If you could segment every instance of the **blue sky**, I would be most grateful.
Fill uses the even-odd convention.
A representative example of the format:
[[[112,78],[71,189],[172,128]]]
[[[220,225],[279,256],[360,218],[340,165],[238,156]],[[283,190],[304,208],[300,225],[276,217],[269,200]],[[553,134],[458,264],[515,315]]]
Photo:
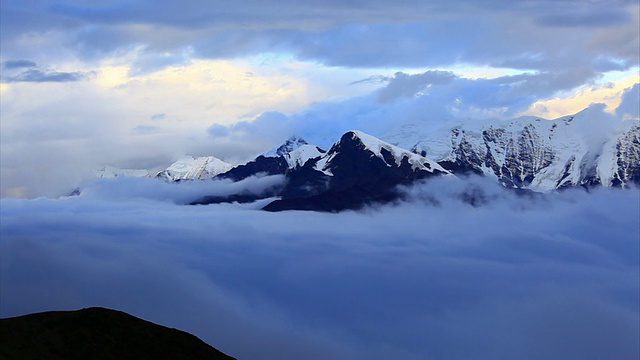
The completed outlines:
[[[163,168],[182,155],[215,155],[231,162],[240,162],[302,129],[308,133],[325,127],[350,128],[362,123],[351,118],[365,117],[372,131],[402,121],[440,122],[449,118],[513,118],[524,114],[552,118],[577,112],[593,103],[607,103],[606,111],[615,114],[627,90],[627,112],[618,111],[620,117],[638,117],[636,107],[639,54],[639,6],[637,1],[476,1],[246,1],[241,4],[217,1],[4,1],[0,6],[2,146],[2,197],[56,196],[67,190],[64,185],[81,181],[94,167],[106,164],[122,167]],[[36,171],[52,179],[60,179],[59,184],[29,184],[28,176]],[[273,115],[290,121],[264,127],[245,125]],[[343,117],[336,126],[336,114],[351,114]],[[225,127],[227,136],[218,136]]]

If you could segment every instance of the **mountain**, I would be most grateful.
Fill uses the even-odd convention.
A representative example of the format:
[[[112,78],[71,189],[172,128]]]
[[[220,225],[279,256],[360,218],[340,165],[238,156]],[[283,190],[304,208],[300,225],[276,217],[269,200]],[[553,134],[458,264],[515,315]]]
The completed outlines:
[[[122,169],[107,165],[106,165],[94,170],[94,176],[97,178],[113,178],[121,176],[144,177],[148,177],[150,173],[146,170],[142,169]]]
[[[285,156],[295,150],[303,146],[308,144],[304,139],[297,137],[293,136],[288,139],[282,144],[276,147],[270,149],[259,155],[269,158],[270,157],[276,157]]]
[[[229,179],[237,181],[259,174],[270,175],[285,174],[288,170],[300,167],[310,159],[321,156],[325,151],[319,147],[309,144],[303,139],[296,137],[291,137],[286,142],[259,155],[253,160],[245,164],[239,165],[223,173],[219,174],[216,178],[221,179]]]
[[[399,195],[394,191],[397,185],[406,184],[435,175],[449,174],[449,172],[435,162],[424,157],[380,140],[363,132],[354,130],[346,133],[331,148],[328,152],[319,157],[308,160],[303,166],[293,169],[287,173],[287,184],[281,194],[282,198],[267,205],[263,210],[276,211],[297,209],[302,210],[337,211],[359,208],[367,204],[394,201]]]
[[[150,175],[148,171],[144,169],[123,169],[107,165],[100,167],[93,170],[93,177],[96,179],[111,179],[119,177],[149,177]],[[80,195],[82,191],[82,187],[76,187],[66,196],[76,196]]]
[[[172,164],[166,169],[158,173],[155,177],[168,181],[193,180],[199,180],[210,179],[219,174],[228,171],[233,166],[213,156],[201,157],[192,157],[188,156],[180,159]]]
[[[507,120],[476,121],[470,120],[453,120],[440,123],[436,126],[425,124],[404,124],[388,132],[379,138],[357,130],[348,131],[326,151],[297,137],[292,137],[281,145],[265,151],[249,162],[233,167],[214,157],[188,158],[178,161],[157,176],[172,181],[184,179],[226,179],[238,181],[257,175],[283,175],[286,181],[284,185],[258,195],[241,193],[231,196],[205,196],[192,204],[207,204],[225,202],[247,202],[274,197],[280,198],[263,207],[269,211],[294,210],[340,211],[347,209],[357,209],[371,203],[383,203],[397,200],[402,196],[395,187],[433,176],[460,176],[475,174],[492,178],[508,188],[529,192],[546,192],[572,187],[612,186],[627,187],[633,184],[640,185],[640,121],[609,118],[596,108],[587,108],[582,112],[552,120],[530,117]]]
[[[189,333],[155,324],[119,311],[102,308],[87,308],[75,311],[53,311],[0,319],[0,358],[21,360],[40,359],[92,359],[96,360],[107,359],[185,359],[201,359],[220,360],[233,359]]]
[[[529,117],[506,121],[448,123],[445,127],[427,132],[416,126],[408,125],[386,135],[390,142],[409,148],[436,161],[454,174],[475,173],[492,177],[507,187],[526,189],[541,192],[576,186],[623,186],[640,183],[640,122],[633,120],[623,121],[605,120],[598,118],[588,109],[577,114],[552,120]]]

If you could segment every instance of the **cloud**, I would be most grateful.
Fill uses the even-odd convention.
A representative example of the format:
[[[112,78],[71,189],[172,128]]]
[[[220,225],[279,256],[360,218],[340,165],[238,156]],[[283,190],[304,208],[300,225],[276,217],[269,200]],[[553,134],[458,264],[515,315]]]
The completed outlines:
[[[426,88],[435,85],[445,85],[453,81],[456,77],[452,72],[436,71],[428,71],[424,73],[413,75],[406,74],[398,71],[391,80],[390,78],[388,85],[381,89],[377,94],[379,101],[384,102],[392,101],[402,97],[411,97],[421,92]]]
[[[37,65],[35,62],[27,60],[10,60],[3,62],[2,65],[5,69],[14,69],[23,68],[36,67]]]
[[[626,69],[637,64],[637,3],[625,1],[593,2],[553,1],[519,1],[492,3],[474,0],[458,2],[453,6],[445,1],[375,1],[325,2],[314,1],[283,4],[279,1],[249,1],[240,6],[236,4],[212,4],[198,0],[185,2],[168,1],[158,2],[141,1],[134,4],[114,3],[90,6],[64,1],[46,2],[30,7],[28,12],[19,2],[7,1],[2,4],[4,54],[18,57],[30,51],[24,40],[29,36],[61,36],[66,51],[58,51],[54,56],[93,59],[114,58],[138,45],[145,49],[135,67],[135,73],[154,71],[168,64],[183,64],[194,58],[236,58],[270,51],[294,54],[300,59],[319,61],[327,65],[358,67],[437,67],[460,63],[497,66],[505,62],[516,68],[549,71],[555,69],[570,69],[572,65],[592,67],[599,57],[623,62]],[[626,51],[605,41],[592,41],[608,32],[615,36],[603,35],[618,42],[624,41]],[[530,61],[534,55],[545,61]],[[47,53],[55,54],[52,47]]]
[[[555,74],[548,72],[497,77],[492,79],[482,78],[474,79],[463,77],[449,71],[429,71],[412,74],[397,72],[391,77],[377,75],[372,78],[386,85],[363,96],[314,103],[302,111],[289,114],[278,112],[266,112],[250,121],[244,121],[225,127],[218,124],[212,125],[207,132],[215,138],[246,142],[265,142],[265,148],[274,146],[293,135],[301,136],[312,143],[328,148],[345,132],[355,128],[381,137],[407,123],[416,125],[423,129],[428,129],[442,125],[447,120],[468,118],[480,121],[490,118],[510,119],[531,108],[535,103],[554,98],[557,94],[571,90],[583,83],[596,78],[595,72],[585,68],[577,68],[570,71]],[[573,108],[577,112],[583,108]]]
[[[135,189],[123,183],[102,183],[103,191],[67,199],[2,200],[0,234],[0,312],[3,317],[37,311],[99,306],[116,308],[164,325],[185,329],[237,358],[286,359],[389,359],[461,358],[494,359],[497,352],[506,358],[532,359],[547,358],[581,359],[587,357],[638,358],[639,345],[638,250],[639,190],[597,189],[588,193],[580,189],[532,197],[521,197],[485,179],[436,179],[406,190],[412,200],[392,206],[335,214],[304,212],[269,213],[232,205],[182,206],[174,203],[175,196],[113,197],[107,187]],[[463,201],[467,194],[485,198],[479,207]],[[167,193],[166,189],[155,188],[148,192]]]
[[[260,196],[279,188],[284,185],[284,176],[274,175],[275,176],[251,177],[234,183],[230,180],[200,181],[186,181],[179,184],[165,182],[159,179],[140,177],[117,177],[113,179],[98,179],[89,181],[81,186],[81,196],[90,198],[107,199],[117,199],[123,201],[133,199],[140,200],[169,201],[179,204],[187,204],[200,199],[205,196],[254,195]]]
[[[238,64],[227,61],[200,61],[189,66],[170,67],[161,71],[129,78],[127,66],[105,66],[97,68],[96,76],[86,81],[66,82],[32,82],[46,76],[48,72],[38,78],[30,78],[31,82],[2,82],[0,100],[2,109],[0,162],[1,166],[0,196],[50,196],[55,197],[67,194],[90,175],[92,169],[99,166],[110,165],[122,168],[143,168],[157,171],[168,166],[182,156],[216,156],[232,163],[239,163],[272,146],[263,141],[238,143],[231,143],[224,139],[213,141],[205,131],[212,123],[230,124],[241,118],[248,119],[273,108],[290,111],[302,108],[320,93],[328,91],[323,85],[310,90],[307,81],[298,74],[262,69],[252,64]],[[2,74],[5,78],[17,75],[3,68]],[[253,77],[247,79],[246,72],[254,73]],[[158,118],[160,114],[167,114],[163,120]],[[43,174],[34,178],[33,173]],[[156,113],[156,119],[150,119]]]
[[[637,83],[631,87],[626,89],[623,93],[620,105],[615,110],[617,116],[621,118],[625,118],[640,119],[640,84]]]
[[[595,6],[573,9],[575,11],[567,11],[560,13],[538,16],[537,21],[541,24],[556,27],[614,27],[632,20],[632,15],[625,9],[620,7],[612,6],[608,3],[594,2]],[[575,4],[569,5],[574,6]]]
[[[156,132],[160,130],[160,127],[153,125],[138,125],[133,129],[133,133],[136,134],[151,134]]]
[[[24,82],[69,82],[84,81],[92,78],[96,76],[96,72],[66,72],[50,71],[35,69],[28,69],[16,75],[3,77],[2,81],[7,83]]]

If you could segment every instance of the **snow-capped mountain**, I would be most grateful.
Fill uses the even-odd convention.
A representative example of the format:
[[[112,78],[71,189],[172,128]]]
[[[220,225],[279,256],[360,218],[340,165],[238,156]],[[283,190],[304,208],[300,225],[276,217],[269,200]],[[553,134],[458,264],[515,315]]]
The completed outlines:
[[[171,181],[190,179],[227,179],[238,181],[256,175],[283,175],[286,179],[284,185],[264,194],[229,197],[207,196],[193,203],[202,204],[235,201],[253,201],[261,198],[280,197],[263,208],[269,211],[298,209],[303,210],[336,211],[359,208],[367,204],[394,201],[403,196],[396,187],[434,176],[454,176],[474,173],[494,178],[506,187],[541,192],[576,186],[627,186],[640,183],[640,121],[602,118],[602,113],[588,109],[575,115],[549,120],[532,117],[524,117],[512,120],[476,121],[450,121],[435,129],[413,124],[405,124],[379,138],[357,130],[348,131],[326,151],[294,136],[282,144],[258,155],[254,160],[234,167],[214,157],[182,158],[155,177]],[[123,170],[104,166],[99,177],[132,176],[146,176],[145,170]]]
[[[304,144],[297,148],[284,155],[284,157],[287,162],[289,169],[294,169],[302,166],[308,161],[312,159],[318,158],[324,155],[326,151],[317,146],[308,144]]]
[[[291,169],[302,166],[309,160],[322,156],[326,151],[317,146],[309,144],[304,139],[297,137],[290,137],[286,142],[259,155],[268,158],[277,158],[282,157],[286,160],[289,169]]]
[[[106,165],[94,170],[93,173],[96,178],[113,178],[122,176],[141,177],[149,177],[149,172],[144,169],[122,169],[112,166]]]
[[[364,151],[368,157],[374,156],[382,161],[387,167],[394,168],[401,168],[409,172],[418,172],[423,171],[431,173],[436,172],[449,173],[437,163],[418,154],[383,141],[375,137],[358,130],[352,130],[343,135],[341,139],[316,163],[315,169],[323,172],[328,175],[333,176],[333,169],[336,168],[346,153],[352,152],[354,148]],[[358,166],[358,162],[353,162],[352,166]],[[343,171],[340,167],[337,171]]]
[[[293,136],[288,139],[282,144],[276,147],[270,149],[264,152],[257,156],[270,157],[277,157],[284,156],[305,145],[308,145],[307,141],[301,138]]]
[[[254,159],[245,164],[239,165],[224,173],[218,175],[217,178],[222,179],[230,179],[237,181],[259,174],[268,175],[284,174],[291,170],[302,166],[311,159],[320,157],[326,151],[316,146],[308,144],[303,138],[292,137],[280,146],[275,147],[260,154]]]
[[[286,171],[287,184],[280,194],[281,198],[266,206],[265,210],[275,211],[293,209],[332,211],[358,208],[368,203],[392,201],[401,196],[395,191],[396,186],[435,175],[453,176],[462,174],[475,173],[494,178],[506,187],[544,192],[567,187],[584,186],[626,186],[640,183],[640,121],[619,121],[598,118],[586,110],[575,115],[552,120],[529,117],[506,121],[450,123],[438,130],[426,132],[415,126],[405,126],[397,132],[388,134],[389,142],[356,130],[347,132],[326,153],[309,156],[296,167],[289,165]],[[286,155],[279,158],[284,169]]]
[[[529,117],[506,121],[476,122],[461,122],[449,124],[437,130],[426,132],[415,126],[407,125],[385,136],[393,143],[403,146],[432,159],[455,174],[472,172],[493,177],[507,187],[522,188],[545,192],[564,187],[597,185],[618,186],[640,182],[640,123],[634,120],[622,121],[604,120],[594,116],[588,109],[575,115],[549,120]]]
[[[450,173],[435,162],[424,157],[388,143],[360,131],[349,131],[343,135],[339,141],[334,144],[328,152],[320,157],[308,160],[304,165],[287,173],[287,185],[281,194],[282,198],[267,205],[264,209],[271,211],[295,209],[333,211],[358,208],[370,202],[387,202],[396,199],[398,195],[395,190],[396,186],[432,176]]]
[[[221,160],[213,156],[201,157],[192,157],[188,156],[180,159],[172,164],[166,169],[158,173],[155,177],[168,181],[193,180],[199,180],[210,179],[219,174],[227,171],[231,169],[232,165]]]

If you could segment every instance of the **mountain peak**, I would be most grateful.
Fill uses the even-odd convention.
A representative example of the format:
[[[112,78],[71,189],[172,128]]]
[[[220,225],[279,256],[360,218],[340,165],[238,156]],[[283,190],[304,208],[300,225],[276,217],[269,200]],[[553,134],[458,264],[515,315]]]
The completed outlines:
[[[292,136],[279,146],[268,150],[260,155],[266,157],[277,157],[284,156],[299,148],[304,145],[308,145],[308,142],[301,138],[296,136]]]
[[[354,145],[361,149],[369,151],[385,162],[387,166],[396,167],[406,161],[414,171],[419,170],[424,170],[430,172],[436,170],[445,173],[449,173],[435,162],[420,155],[391,144],[359,130],[350,130],[343,135],[340,140],[332,148],[327,155],[330,157],[343,150],[346,145],[348,147]],[[326,160],[330,162],[331,158]]]
[[[156,177],[169,181],[186,180],[200,180],[212,178],[218,174],[223,173],[232,168],[232,165],[225,162],[213,156],[197,157],[185,156],[172,164],[166,169],[158,173]]]

